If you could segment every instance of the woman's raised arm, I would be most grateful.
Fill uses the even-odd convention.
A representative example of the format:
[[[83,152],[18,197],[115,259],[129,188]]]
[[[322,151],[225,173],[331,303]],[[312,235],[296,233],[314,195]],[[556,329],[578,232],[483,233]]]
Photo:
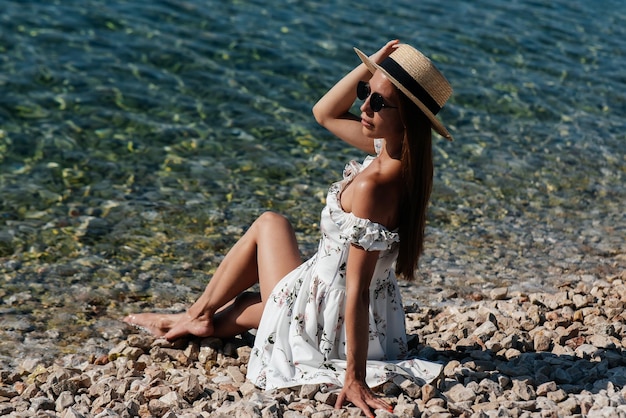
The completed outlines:
[[[372,74],[364,64],[360,64],[335,84],[313,107],[313,113],[316,121],[338,137],[348,143],[368,153],[374,153],[372,140],[363,134],[360,117],[348,112],[356,99],[356,88],[358,81],[371,79]],[[389,42],[371,57],[376,62],[380,62],[389,55],[398,44],[397,39]]]

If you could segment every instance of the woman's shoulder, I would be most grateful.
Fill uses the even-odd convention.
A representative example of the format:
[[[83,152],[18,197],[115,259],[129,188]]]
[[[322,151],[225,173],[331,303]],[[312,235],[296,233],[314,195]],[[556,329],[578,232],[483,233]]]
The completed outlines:
[[[362,171],[354,180],[353,186],[354,197],[352,205],[352,211],[355,215],[384,225],[393,229],[397,216],[402,190],[401,169],[391,164],[379,164],[378,167],[374,161],[367,169]]]
[[[362,193],[375,194],[373,195],[386,194],[391,191],[390,188],[396,188],[400,183],[401,177],[400,173],[387,172],[383,171],[374,171],[364,170],[361,174],[354,179],[354,183],[355,189],[359,190]]]
[[[385,161],[377,158],[362,171],[355,181],[361,183],[372,192],[380,192],[389,191],[388,188],[395,188],[401,185],[402,175],[402,169],[401,162],[397,160],[389,159]]]

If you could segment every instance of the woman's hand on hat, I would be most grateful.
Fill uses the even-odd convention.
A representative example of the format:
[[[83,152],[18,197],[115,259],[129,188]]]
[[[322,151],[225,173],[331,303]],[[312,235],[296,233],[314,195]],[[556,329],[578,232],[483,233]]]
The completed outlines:
[[[399,40],[395,39],[388,42],[369,58],[376,63],[379,64],[393,52],[400,44]]]

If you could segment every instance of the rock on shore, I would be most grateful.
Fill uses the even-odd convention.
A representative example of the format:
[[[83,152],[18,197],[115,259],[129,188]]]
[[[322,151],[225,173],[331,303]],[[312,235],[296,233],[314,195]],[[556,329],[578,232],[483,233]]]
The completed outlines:
[[[509,294],[507,289],[495,289],[473,301],[432,308],[407,307],[407,328],[412,355],[443,363],[445,367],[438,381],[423,386],[399,377],[376,390],[394,405],[394,412],[376,411],[376,417],[560,417],[564,416],[626,417],[626,287],[624,274],[597,281],[574,281],[562,285],[557,293]],[[187,417],[308,417],[315,418],[360,416],[360,410],[350,405],[336,411],[333,407],[338,391],[319,385],[263,393],[244,379],[250,351],[250,339],[245,337],[223,341],[215,338],[181,340],[173,343],[141,334],[132,334],[106,354],[88,353],[69,354],[48,365],[35,358],[23,360],[15,370],[0,370],[0,416],[19,417]]]

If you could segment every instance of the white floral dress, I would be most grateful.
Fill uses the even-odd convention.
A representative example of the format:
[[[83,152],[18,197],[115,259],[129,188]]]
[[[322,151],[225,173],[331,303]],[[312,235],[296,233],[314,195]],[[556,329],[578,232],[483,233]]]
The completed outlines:
[[[328,192],[326,205],[322,212],[320,225],[322,234],[317,253],[311,258],[286,276],[277,284],[268,300],[257,332],[248,367],[247,379],[259,387],[267,389],[298,386],[304,384],[324,384],[342,386],[346,364],[346,340],[344,312],[346,298],[345,279],[347,256],[352,243],[368,250],[380,252],[370,287],[369,334],[367,376],[366,381],[372,388],[401,373],[422,383],[432,381],[441,371],[441,365],[416,359],[397,361],[404,358],[407,352],[404,310],[394,271],[399,241],[397,232],[387,230],[384,226],[343,211],[339,199],[342,190],[356,175],[372,161],[374,157],[368,157],[362,165],[353,161],[346,166],[343,180],[332,184]]]

